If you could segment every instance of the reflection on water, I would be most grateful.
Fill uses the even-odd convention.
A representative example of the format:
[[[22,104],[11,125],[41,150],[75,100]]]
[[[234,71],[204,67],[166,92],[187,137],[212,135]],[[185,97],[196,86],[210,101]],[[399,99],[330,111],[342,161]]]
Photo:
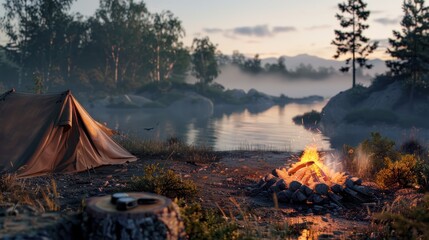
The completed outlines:
[[[200,116],[197,111],[193,113],[187,109],[185,114],[181,111],[168,111],[160,109],[143,109],[129,110],[97,109],[86,108],[96,120],[106,123],[111,128],[146,139],[155,140],[164,140],[170,137],[177,137],[191,144],[212,146],[217,150],[262,149],[284,150],[291,151],[302,151],[307,144],[315,144],[321,149],[329,149],[328,139],[321,134],[308,131],[301,126],[296,126],[291,119],[295,116],[313,110],[321,111],[326,102],[311,104],[289,104],[283,107],[277,106],[272,107],[265,111],[258,113],[253,113],[245,109],[230,111],[228,113],[216,111],[212,116]]]

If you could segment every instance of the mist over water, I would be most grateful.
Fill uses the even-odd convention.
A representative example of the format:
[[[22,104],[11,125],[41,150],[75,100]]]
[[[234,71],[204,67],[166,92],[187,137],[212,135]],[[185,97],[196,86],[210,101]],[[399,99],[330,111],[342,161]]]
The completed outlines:
[[[270,95],[277,96],[283,94],[289,97],[298,98],[313,95],[318,95],[327,98],[331,97],[342,91],[349,89],[352,84],[351,76],[340,74],[334,76],[326,79],[311,79],[305,78],[289,79],[281,76],[262,74],[254,75],[243,73],[239,68],[232,66],[227,66],[222,68],[222,73],[214,80],[228,89],[242,89],[247,91],[252,88]],[[366,78],[358,78],[357,82],[366,86],[370,84],[370,79]],[[195,81],[195,79],[190,79],[190,81]]]

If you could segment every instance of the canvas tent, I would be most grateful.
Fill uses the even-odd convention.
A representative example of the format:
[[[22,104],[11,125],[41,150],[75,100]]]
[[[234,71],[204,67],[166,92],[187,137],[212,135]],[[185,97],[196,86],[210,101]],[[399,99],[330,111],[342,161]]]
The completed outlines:
[[[0,172],[16,172],[19,177],[30,177],[55,172],[76,172],[107,164],[120,164],[130,161],[135,161],[136,157],[132,155],[111,139],[113,131],[94,120],[90,116],[69,91],[58,94],[46,94],[42,95],[19,93],[12,90],[0,95]]]

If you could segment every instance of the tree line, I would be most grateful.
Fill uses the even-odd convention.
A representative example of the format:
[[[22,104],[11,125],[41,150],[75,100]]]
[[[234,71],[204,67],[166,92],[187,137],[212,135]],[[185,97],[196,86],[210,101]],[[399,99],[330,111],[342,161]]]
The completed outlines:
[[[236,50],[230,57],[221,54],[215,45],[207,38],[194,39],[192,46],[184,46],[182,41],[185,31],[180,20],[172,12],[150,13],[143,1],[123,0],[101,0],[98,8],[93,15],[87,18],[78,13],[74,14],[69,13],[73,0],[5,0],[2,5],[4,14],[1,18],[1,29],[7,38],[4,45],[0,46],[0,87],[24,87],[36,85],[45,90],[75,86],[92,91],[119,92],[129,91],[150,82],[183,81],[189,73],[197,77],[202,84],[210,84],[219,74],[219,66],[223,64],[235,64],[245,71],[252,73],[274,73],[292,77],[323,78],[335,73],[331,68],[315,68],[304,64],[293,70],[287,68],[284,58],[279,58],[277,62],[263,66],[258,54],[253,58],[246,58]],[[428,88],[429,84],[428,72],[429,68],[429,12],[424,0],[404,0],[403,7],[404,15],[401,22],[402,31],[394,31],[393,36],[389,41],[390,46],[387,51],[393,58],[386,63],[390,71],[385,74],[394,79],[403,81],[408,88],[412,99],[416,91]],[[335,16],[340,21],[341,30],[335,30],[335,38],[331,43],[338,48],[334,57],[347,56],[345,66],[340,69],[345,72],[352,71],[354,87],[360,70],[372,66],[366,62],[368,57],[378,46],[377,42],[372,42],[363,34],[370,26],[365,23],[371,14],[363,0],[348,0],[338,5],[340,13]]]
[[[182,40],[185,34],[181,21],[170,12],[150,13],[144,2],[129,0],[101,0],[98,8],[93,16],[85,18],[80,13],[72,14],[68,12],[74,0],[5,0],[2,6],[5,13],[1,20],[1,28],[7,37],[7,43],[0,49],[0,68],[4,87],[24,87],[33,86],[36,80],[46,90],[51,90],[57,87],[73,86],[88,90],[103,91],[128,91],[149,82],[174,81],[183,81],[193,64],[192,71],[203,82],[211,82],[213,73],[217,73],[217,64],[213,59],[217,52],[216,46],[210,42],[208,38],[195,39],[192,47],[185,47]],[[212,65],[216,65],[213,72]]]

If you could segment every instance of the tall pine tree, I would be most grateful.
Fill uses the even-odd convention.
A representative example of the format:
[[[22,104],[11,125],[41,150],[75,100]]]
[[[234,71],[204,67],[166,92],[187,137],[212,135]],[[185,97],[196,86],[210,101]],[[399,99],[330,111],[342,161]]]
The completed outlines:
[[[402,30],[400,31],[393,31],[394,38],[388,40],[391,46],[388,50],[388,52],[395,60],[388,61],[386,63],[392,74],[403,79],[409,88],[410,105],[412,104],[416,87],[421,87],[425,88],[429,87],[429,83],[424,74],[429,72],[429,38],[428,34],[429,28],[429,8],[424,5],[424,0],[406,0],[403,4],[404,17],[401,22]]]
[[[344,31],[339,30],[335,30],[335,39],[330,43],[337,47],[336,53],[333,57],[336,59],[343,55],[349,56],[346,60],[346,65],[340,69],[343,72],[349,72],[351,63],[353,79],[353,88],[356,84],[356,62],[362,68],[370,69],[372,65],[367,63],[367,57],[378,47],[378,42],[370,43],[368,38],[363,35],[364,30],[368,29],[369,25],[363,23],[369,18],[370,11],[366,10],[367,4],[360,0],[349,0],[346,2],[338,4],[339,9],[343,15],[336,14],[336,18],[340,21],[340,24]]]

